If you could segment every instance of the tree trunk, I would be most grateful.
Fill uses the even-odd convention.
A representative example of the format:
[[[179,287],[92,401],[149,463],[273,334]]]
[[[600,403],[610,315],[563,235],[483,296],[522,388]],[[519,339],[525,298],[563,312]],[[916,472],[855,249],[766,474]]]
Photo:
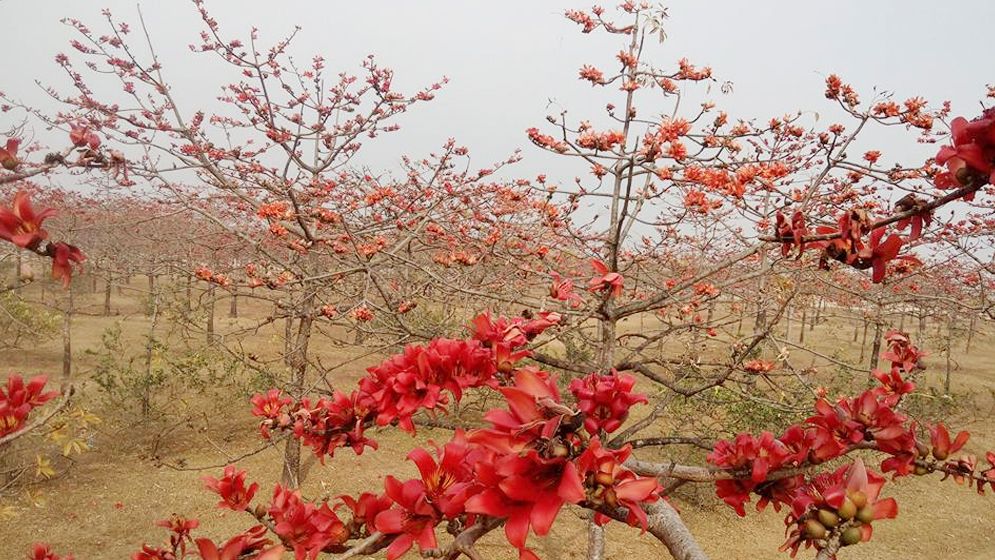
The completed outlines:
[[[872,343],[870,362],[870,370],[872,371],[876,369],[878,365],[882,338],[882,334],[883,322],[879,316],[875,318],[875,326],[874,339]],[[869,378],[874,379],[872,375]]]
[[[860,354],[859,361],[863,361],[865,357],[865,353],[866,343],[868,332],[868,321],[867,317],[864,317],[863,322],[863,333],[861,343],[861,350]]]
[[[185,304],[187,312],[192,310],[192,291],[193,277],[190,273],[186,274],[185,293],[186,299]]]
[[[230,299],[229,318],[238,318],[238,293],[237,288],[233,287],[232,290]]]
[[[976,327],[976,321],[977,317],[972,315],[969,325],[966,339],[965,350],[965,354],[969,353],[970,351],[973,338]]]
[[[791,334],[791,319],[792,311],[789,305],[785,310],[784,314],[786,326],[785,327],[785,339],[789,341]]]
[[[155,292],[155,275],[152,271],[147,274],[149,300],[146,309],[146,315],[150,317],[153,315],[153,303],[152,299]]]
[[[71,379],[72,359],[71,323],[74,309],[73,286],[70,282],[66,296],[66,306],[64,311],[62,332],[63,344],[62,377],[61,388],[63,393],[68,389]]]
[[[215,338],[215,285],[211,282],[208,289],[207,306],[206,340],[208,345],[214,344]]]
[[[947,324],[947,328],[945,346],[946,362],[945,366],[944,389],[944,395],[950,395],[951,371],[951,357],[952,341],[953,319],[948,317]]]
[[[289,391],[295,398],[301,398],[303,394],[308,364],[308,348],[311,335],[313,316],[313,307],[316,294],[311,287],[303,299],[294,346],[290,356],[291,380]],[[282,483],[289,488],[297,488],[300,483],[300,441],[295,438],[289,438],[286,444],[282,477]]]
[[[924,311],[920,310],[918,325],[917,338],[920,344],[923,338],[926,328],[926,315]]]
[[[141,412],[143,418],[148,419],[152,410],[152,402],[155,388],[152,383],[153,377],[153,361],[155,345],[155,333],[159,317],[159,300],[158,293],[154,291],[150,293],[150,306],[151,318],[148,336],[146,341],[145,354],[145,382],[143,386],[141,397]]]
[[[16,250],[15,260],[16,264],[15,269],[15,276],[13,284],[15,287],[19,287],[22,284],[23,268],[22,251],[19,249]]]
[[[109,272],[105,279],[106,284],[105,285],[104,295],[103,312],[104,316],[111,316],[111,299],[113,282],[112,280],[112,276]]]
[[[807,320],[807,315],[808,307],[806,304],[803,308],[800,324],[799,335],[799,344],[804,343],[805,333],[805,328]]]

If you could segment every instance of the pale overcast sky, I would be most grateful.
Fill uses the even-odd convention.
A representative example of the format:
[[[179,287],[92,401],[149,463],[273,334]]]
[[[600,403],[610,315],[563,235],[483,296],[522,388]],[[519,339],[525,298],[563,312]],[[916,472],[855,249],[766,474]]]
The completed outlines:
[[[401,154],[423,155],[451,136],[470,147],[481,167],[521,146],[527,159],[514,174],[527,177],[543,170],[563,180],[585,171],[573,163],[552,158],[528,146],[524,129],[544,125],[544,115],[565,108],[576,118],[599,118],[607,101],[618,101],[617,91],[593,88],[577,79],[577,68],[586,63],[613,69],[611,58],[619,47],[618,37],[579,34],[579,27],[561,16],[565,8],[590,8],[583,2],[509,0],[500,2],[423,0],[406,2],[208,0],[207,6],[221,23],[223,38],[246,37],[250,26],[259,26],[265,43],[276,40],[298,24],[304,28],[292,51],[301,62],[320,52],[331,70],[354,69],[367,53],[396,70],[396,85],[409,90],[447,75],[451,82],[436,100],[403,116],[401,132],[367,152],[361,161],[379,167],[393,167]],[[836,72],[868,94],[872,86],[898,92],[900,98],[918,94],[937,102],[950,98],[956,113],[975,115],[987,83],[995,82],[995,58],[992,54],[991,25],[995,20],[995,2],[981,0],[966,2],[841,0],[830,2],[676,0],[665,4],[670,8],[669,38],[652,59],[659,66],[666,66],[685,56],[714,68],[717,78],[734,82],[734,94],[722,96],[714,86],[711,95],[734,117],[768,118],[798,109],[832,115],[832,107],[823,97],[825,75]],[[79,17],[97,31],[102,28],[101,8],[110,8],[118,18],[137,23],[137,4],[141,5],[153,39],[185,111],[214,108],[219,85],[238,79],[230,73],[219,76],[220,62],[188,51],[201,28],[194,6],[182,0],[158,1],[6,0],[1,2],[0,51],[5,53],[0,87],[10,95],[48,107],[33,79],[67,90],[65,77],[52,61],[57,52],[70,52],[67,42],[74,32],[58,22],[64,16]],[[900,145],[875,146],[904,155],[922,155],[910,134]]]

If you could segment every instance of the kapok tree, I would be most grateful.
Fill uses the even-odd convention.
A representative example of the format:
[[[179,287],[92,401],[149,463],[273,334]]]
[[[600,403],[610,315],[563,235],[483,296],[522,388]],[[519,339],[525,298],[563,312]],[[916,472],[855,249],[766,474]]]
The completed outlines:
[[[437,331],[418,325],[416,307],[439,305],[448,316],[471,300],[496,297],[513,302],[516,272],[499,265],[542,258],[542,230],[557,218],[532,191],[531,181],[496,181],[491,177],[517,154],[484,169],[469,169],[467,149],[451,139],[427,156],[402,158],[402,171],[397,176],[350,166],[366,142],[399,129],[398,119],[413,106],[433,99],[443,82],[407,94],[395,89],[393,72],[369,58],[362,61],[360,74],[330,74],[322,57],[316,56],[303,68],[290,57],[291,36],[264,48],[255,29],[245,39],[229,39],[200,2],[195,2],[205,28],[191,50],[218,63],[228,82],[219,84],[221,107],[214,112],[182,107],[152,44],[133,43],[132,27],[106,13],[106,31],[97,33],[78,20],[65,21],[80,34],[72,43],[75,55],[58,55],[57,62],[72,80],[73,94],[50,93],[65,109],[54,115],[31,112],[55,128],[82,123],[120,150],[129,181],[152,185],[155,198],[176,209],[195,214],[218,228],[227,253],[240,256],[237,271],[231,261],[187,263],[189,273],[212,286],[269,300],[277,311],[258,327],[282,320],[288,325],[286,352],[270,364],[288,370],[283,388],[299,399],[326,381],[327,370],[314,361],[312,336],[333,344],[346,344],[328,324],[362,334],[356,339],[386,347],[406,341],[430,338]],[[286,482],[297,484],[298,443],[288,441]],[[226,348],[248,363],[259,364],[241,345],[238,335],[222,338]],[[102,94],[109,82],[121,88],[117,94]],[[495,267],[477,267],[494,253]]]
[[[646,62],[648,43],[662,26],[662,14],[643,5],[623,3],[620,23],[611,21],[600,8],[566,14],[586,32],[608,32],[624,39],[616,73],[584,66],[579,75],[596,86],[619,86],[623,104],[608,104],[608,128],[554,116],[555,134],[529,129],[529,138],[542,148],[586,160],[593,178],[559,191],[576,210],[591,200],[606,200],[607,220],[582,220],[578,215],[557,225],[554,244],[587,253],[554,255],[548,306],[529,318],[477,315],[466,338],[440,338],[413,346],[369,369],[353,391],[336,390],[315,400],[274,389],[251,399],[264,438],[281,431],[304,443],[323,459],[346,447],[359,454],[376,445],[369,430],[375,426],[415,431],[417,413],[440,414],[475,391],[498,390],[506,403],[486,413],[487,429],[459,430],[434,453],[417,448],[409,455],[421,474],[407,481],[388,476],[383,490],[339,498],[344,520],[327,501],[312,502],[285,485],[276,485],[269,504],[254,503],[259,486],[233,466],[205,483],[221,497],[220,506],[245,513],[257,525],[221,544],[190,536],[198,522],[177,517],[162,523],[171,533],[168,544],[145,547],[135,558],[277,558],[287,549],[300,559],[328,553],[352,558],[385,549],[391,560],[418,546],[424,557],[480,558],[475,541],[500,526],[521,559],[536,558],[528,545],[529,532],[545,536],[565,505],[592,512],[590,558],[605,554],[600,525],[613,518],[652,533],[678,559],[707,558],[666,497],[678,484],[714,483],[717,495],[744,516],[747,502],[787,509],[787,552],[814,546],[820,559],[835,558],[841,547],[869,540],[876,523],[899,513],[895,501],[884,496],[885,478],[852,454],[883,459],[877,469],[895,476],[941,475],[983,490],[995,484],[995,454],[989,452],[983,465],[972,455],[955,456],[968,442],[966,431],[952,437],[943,423],[923,427],[902,410],[923,352],[901,331],[885,334],[884,370],[873,372],[877,385],[855,395],[836,395],[802,377],[816,402],[810,414],[779,432],[744,433],[713,443],[707,466],[633,458],[633,444],[644,438],[662,446],[682,442],[680,437],[635,438],[648,428],[659,428],[674,396],[692,399],[715,387],[747,387],[750,380],[769,375],[776,364],[751,356],[766,341],[785,305],[765,305],[765,276],[794,250],[818,249],[819,265],[868,270],[876,284],[914,260],[901,252],[929,226],[935,208],[976,195],[990,182],[995,160],[995,116],[989,111],[976,121],[954,120],[952,142],[931,162],[885,173],[865,164],[855,170],[844,155],[864,126],[893,123],[929,132],[948,110],[930,111],[915,97],[901,105],[885,100],[861,110],[856,91],[831,76],[826,92],[860,123],[851,134],[840,124],[823,131],[803,129],[797,117],[778,118],[763,125],[731,120],[707,102],[688,117],[643,115],[636,100],[649,93],[674,99],[694,82],[711,79],[711,71],[682,59],[674,70],[660,70]],[[740,339],[719,338],[719,329],[702,320],[699,311],[728,287],[753,284],[760,304],[754,334]],[[725,344],[728,358],[686,374],[671,371],[658,343],[676,332],[703,328],[715,345]],[[868,211],[875,191],[858,185],[866,177],[902,184],[918,193],[878,218]],[[590,352],[587,360],[561,357],[540,348],[573,333]],[[665,319],[647,332],[625,332],[623,321],[646,314]],[[564,397],[553,374],[540,365],[575,374]],[[639,381],[660,385],[653,402],[633,390]],[[648,416],[626,425],[632,406],[651,404]],[[787,213],[777,206],[784,196],[795,203]],[[45,546],[38,546],[37,558],[56,558]],[[440,544],[439,527],[453,535]],[[933,193],[929,179],[947,192]]]

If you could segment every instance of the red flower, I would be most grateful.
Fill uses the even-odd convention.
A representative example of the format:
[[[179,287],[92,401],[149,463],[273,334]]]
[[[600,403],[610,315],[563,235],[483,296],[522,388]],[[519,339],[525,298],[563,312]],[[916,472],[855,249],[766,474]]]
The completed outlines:
[[[883,243],[882,240],[886,228],[880,227],[871,231],[869,245],[857,252],[858,257],[870,262],[872,270],[872,283],[881,283],[885,276],[887,262],[898,258],[903,242],[900,236],[892,233]],[[902,257],[906,259],[914,259],[914,257]]]
[[[976,184],[995,183],[995,110],[987,109],[976,119],[969,121],[962,117],[955,118],[951,123],[951,136],[954,146],[943,146],[936,155],[936,163],[947,166],[947,171],[936,176],[935,183],[938,188],[952,188]],[[973,192],[965,196],[965,200],[972,200]]]
[[[445,445],[438,453],[439,459],[438,464],[428,452],[421,448],[417,448],[411,451],[408,456],[416,465],[421,475],[425,494],[431,502],[442,515],[451,519],[463,513],[465,502],[474,490],[473,465],[484,451],[469,447],[463,430],[457,430],[452,440]]]
[[[596,272],[601,276],[596,276],[589,281],[588,286],[588,290],[595,292],[606,292],[615,298],[622,294],[623,286],[623,277],[617,272],[610,271],[605,263],[598,259],[592,259],[591,263]]]
[[[560,396],[554,380],[545,372],[532,367],[518,369],[515,373],[514,385],[498,389],[506,399],[507,409],[493,409],[485,413],[485,419],[493,425],[491,429],[477,430],[469,434],[470,440],[500,454],[520,452],[540,439],[551,440],[555,437],[563,421],[564,415],[574,412],[560,404]]]
[[[637,403],[648,403],[646,396],[632,391],[636,381],[632,376],[618,373],[613,370],[607,375],[591,374],[584,378],[572,380],[569,387],[571,392],[577,400],[578,407],[584,414],[584,428],[592,435],[596,435],[603,431],[610,433],[620,428],[628,416],[630,408]]]
[[[787,256],[793,246],[798,246],[798,258],[800,258],[805,248],[804,238],[808,233],[804,215],[800,211],[796,211],[789,222],[787,218],[779,211],[776,214],[775,234],[782,242],[782,256]]]
[[[627,522],[631,525],[640,525],[644,531],[647,527],[647,517],[640,504],[656,502],[663,489],[656,478],[648,477],[640,477],[621,466],[631,455],[631,447],[627,446],[619,450],[610,450],[602,447],[599,438],[593,438],[584,452],[575,460],[580,476],[584,479],[587,502],[596,507],[616,508],[620,506],[624,507],[629,511]],[[598,514],[595,521],[602,525],[610,519],[602,514]]]
[[[361,391],[355,391],[349,395],[336,390],[330,398],[322,397],[312,406],[309,399],[302,399],[294,413],[293,434],[306,445],[312,447],[316,456],[323,462],[326,455],[333,456],[335,448],[350,447],[360,456],[366,447],[377,448],[377,442],[364,436],[364,430],[374,417],[374,404],[369,395]]]
[[[76,147],[87,147],[94,150],[98,148],[101,142],[99,137],[85,124],[70,124],[71,129],[69,136],[71,143]]]
[[[564,503],[578,503],[585,499],[585,492],[576,465],[565,458],[544,458],[533,448],[522,453],[498,456],[492,461],[477,461],[476,469],[477,480],[485,487],[483,491],[469,498],[466,503],[466,511],[506,519],[505,533],[509,543],[520,551],[520,556],[535,558],[526,548],[526,541],[529,528],[538,536],[547,535]]]
[[[875,377],[882,385],[873,389],[874,394],[884,402],[887,406],[895,406],[905,394],[909,394],[915,390],[915,384],[910,381],[906,381],[901,377],[897,368],[893,367],[888,374],[880,370],[875,370],[872,372]]]
[[[319,506],[302,500],[299,491],[290,491],[277,484],[275,488],[273,500],[268,511],[274,522],[274,530],[285,543],[292,546],[297,560],[312,560],[327,547],[335,547],[342,544],[350,537],[345,526],[325,502]]]
[[[265,439],[269,439],[271,428],[277,427],[284,428],[290,425],[290,416],[283,410],[294,401],[283,394],[281,390],[273,388],[263,394],[256,394],[249,400],[253,406],[252,414],[263,418],[260,424],[261,436]]]
[[[574,282],[570,279],[564,279],[556,272],[551,273],[553,282],[550,288],[550,297],[560,301],[570,302],[571,306],[575,307],[579,306],[582,301],[580,296],[574,292]]]
[[[822,462],[837,457],[854,444],[863,440],[863,426],[851,418],[848,412],[848,408],[833,405],[824,399],[819,399],[815,405],[816,415],[806,420],[807,424],[813,428],[812,447],[812,457],[815,462]]]
[[[413,345],[406,347],[402,353],[388,358],[379,365],[368,369],[369,375],[360,382],[360,390],[370,396],[377,412],[376,421],[379,426],[396,422],[400,428],[410,432],[414,431],[412,416],[419,410],[444,410],[450,398],[442,391],[448,391],[458,401],[462,396],[463,389],[492,383],[493,375],[496,371],[493,355],[475,341],[436,339],[425,345]]]
[[[48,251],[52,259],[52,277],[56,279],[61,279],[64,287],[68,287],[70,283],[74,264],[82,269],[81,265],[86,259],[85,255],[76,247],[62,242],[58,242],[49,245]]]
[[[47,377],[43,375],[36,376],[25,385],[22,376],[15,374],[8,376],[6,390],[0,385],[0,436],[15,432],[22,427],[31,411],[58,395],[57,391],[42,392],[47,382]]]
[[[832,473],[815,476],[807,485],[799,489],[792,504],[792,512],[785,521],[789,525],[788,540],[780,547],[782,551],[790,550],[793,558],[802,545],[822,547],[824,534],[829,531],[821,522],[818,510],[826,510],[837,519],[851,520],[858,533],[859,541],[868,541],[872,536],[872,521],[893,518],[897,515],[897,504],[893,498],[879,499],[880,491],[886,481],[883,477],[866,469],[862,461],[858,458],[853,464],[844,466]],[[815,532],[808,526],[814,526]]]
[[[885,339],[888,349],[881,354],[881,358],[892,362],[892,369],[894,370],[900,367],[907,373],[910,373],[917,368],[919,360],[927,354],[919,350],[919,348],[913,345],[909,337],[906,333],[893,329],[886,332]]]
[[[17,151],[21,140],[14,138],[9,138],[6,143],[5,148],[0,148],[0,165],[5,169],[12,171],[16,169],[19,166],[20,162],[17,157]]]
[[[417,542],[420,550],[436,549],[435,525],[441,520],[441,515],[428,500],[424,483],[419,480],[410,480],[403,483],[389,475],[385,480],[385,493],[397,506],[378,514],[375,519],[375,528],[386,535],[397,535],[387,549],[387,560],[394,560],[404,554]]]
[[[219,548],[214,542],[205,538],[195,540],[202,560],[279,560],[283,557],[284,546],[276,546],[265,548],[272,542],[265,537],[266,533],[265,527],[258,525],[237,536],[231,538]]]
[[[947,459],[950,455],[960,450],[967,442],[970,436],[969,432],[963,431],[959,432],[953,442],[951,442],[950,436],[945,426],[938,424],[930,428],[932,451],[933,456],[938,460],[942,461]]]
[[[766,480],[769,472],[783,466],[792,455],[788,447],[769,432],[763,432],[759,439],[748,433],[740,433],[733,441],[725,440],[718,441],[713,450],[707,457],[708,461],[725,470],[749,471],[749,479],[740,479],[720,480],[715,483],[718,497],[735,509],[738,515],[745,516],[745,505],[749,500],[749,494],[760,484]]]
[[[358,531],[361,527],[365,527],[368,533],[375,531],[375,518],[380,512],[388,510],[394,502],[387,496],[365,492],[356,498],[346,495],[340,496],[342,503],[352,512],[351,528]]]
[[[767,374],[775,368],[775,363],[771,361],[759,359],[755,359],[747,361],[743,365],[744,372],[745,371],[752,374]]]
[[[195,519],[187,519],[175,514],[169,519],[161,520],[156,522],[155,525],[170,530],[176,538],[180,539],[189,537],[191,531],[199,526],[199,521]]]
[[[35,543],[31,553],[28,557],[29,560],[73,560],[73,555],[71,554],[64,556],[59,556],[52,552],[48,544],[41,543]]]
[[[258,483],[253,483],[249,486],[245,487],[246,470],[236,470],[235,465],[229,465],[224,468],[222,477],[218,479],[205,475],[202,479],[208,489],[218,494],[222,499],[216,505],[220,508],[226,508],[236,511],[246,510],[259,486]]]
[[[47,239],[48,233],[41,227],[44,220],[56,214],[54,209],[47,208],[37,212],[32,208],[29,195],[24,191],[19,191],[15,196],[10,208],[0,207],[0,238],[10,242],[22,248],[35,249],[43,240]]]

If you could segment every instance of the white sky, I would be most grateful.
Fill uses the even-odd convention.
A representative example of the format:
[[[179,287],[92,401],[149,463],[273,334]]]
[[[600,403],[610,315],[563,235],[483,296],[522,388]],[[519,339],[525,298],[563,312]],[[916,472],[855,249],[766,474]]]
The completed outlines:
[[[246,38],[251,25],[261,28],[264,43],[273,42],[299,24],[304,28],[292,51],[301,63],[320,52],[330,70],[355,69],[363,56],[371,53],[396,71],[395,85],[411,90],[445,75],[452,80],[436,100],[403,116],[401,132],[372,146],[361,160],[376,167],[392,167],[401,154],[424,155],[452,135],[470,148],[481,168],[521,146],[527,160],[515,168],[515,175],[531,176],[541,171],[563,180],[586,171],[573,162],[543,154],[529,145],[523,131],[530,126],[543,127],[545,114],[565,108],[576,118],[599,118],[607,101],[618,101],[617,91],[593,88],[577,79],[577,69],[586,62],[608,70],[619,47],[619,37],[579,34],[579,27],[560,16],[565,8],[589,8],[574,2],[509,0],[500,2],[423,0],[407,2],[207,0],[226,38]],[[666,67],[685,55],[698,64],[712,65],[719,80],[733,81],[735,93],[723,97],[714,86],[711,95],[734,117],[768,118],[798,109],[832,114],[832,106],[822,97],[825,76],[836,71],[868,95],[872,86],[898,92],[899,99],[920,94],[933,101],[953,100],[955,113],[975,116],[987,83],[995,82],[995,68],[990,29],[995,19],[995,1],[888,1],[842,0],[827,2],[676,0],[670,3],[669,39],[651,61]],[[66,79],[52,61],[57,52],[72,52],[67,42],[75,31],[59,23],[61,16],[79,17],[95,30],[101,29],[100,8],[109,7],[117,17],[137,24],[136,0],[0,0],[0,52],[5,52],[0,89],[15,97],[49,107],[33,79],[68,90]],[[233,74],[218,75],[221,65],[207,55],[191,53],[186,46],[197,41],[201,27],[192,4],[181,0],[139,1],[163,63],[187,114],[198,108],[211,111],[220,84],[238,80]],[[885,149],[884,164],[892,163],[891,154],[918,157],[924,153],[909,134],[900,144],[874,146]],[[652,95],[643,100],[643,113],[670,109],[646,106]]]

